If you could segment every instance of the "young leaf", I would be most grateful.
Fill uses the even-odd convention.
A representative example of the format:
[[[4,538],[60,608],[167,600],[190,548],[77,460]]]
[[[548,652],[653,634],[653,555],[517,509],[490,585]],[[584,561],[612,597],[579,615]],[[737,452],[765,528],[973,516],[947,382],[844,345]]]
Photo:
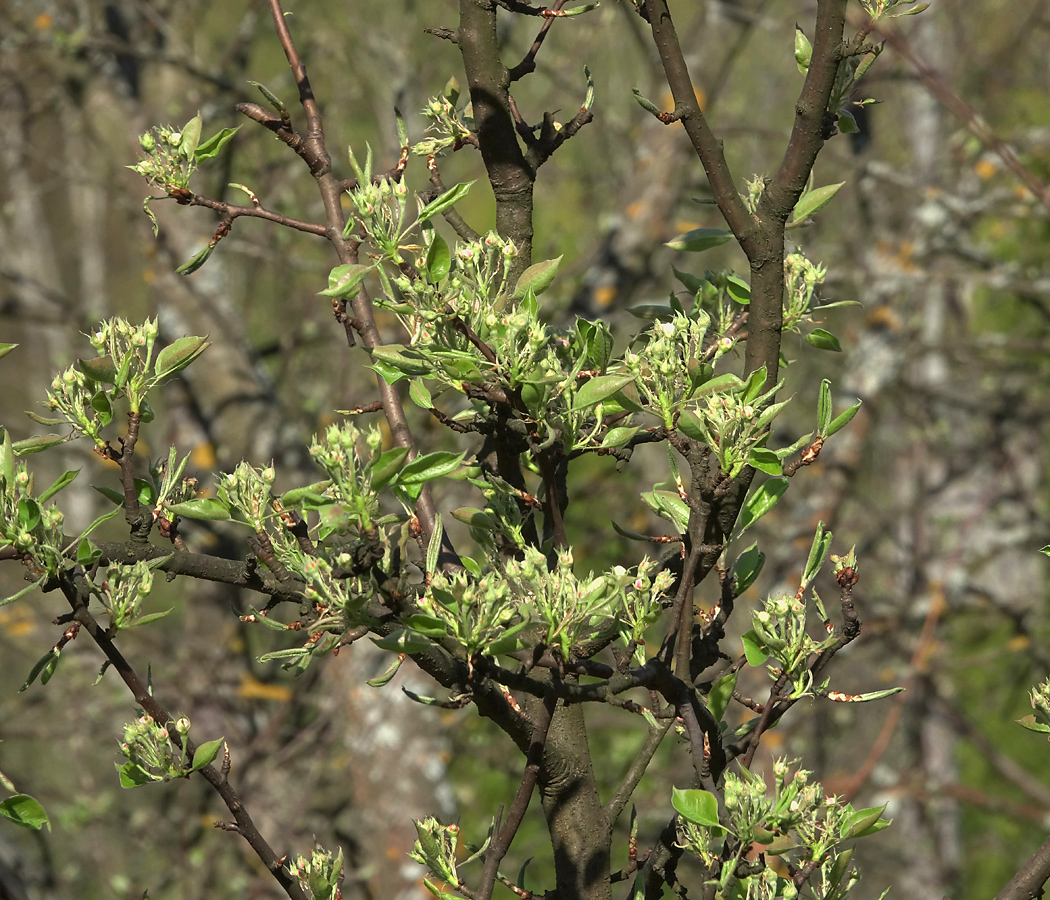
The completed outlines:
[[[30,796],[25,794],[16,794],[0,802],[0,816],[12,823],[24,827],[39,830],[44,826],[51,830],[50,822],[46,813],[40,803]]]
[[[460,183],[450,189],[425,206],[420,212],[418,218],[418,223],[421,224],[450,208],[467,194],[474,182]]]
[[[194,336],[186,336],[177,339],[162,349],[158,355],[154,367],[154,372],[157,379],[165,378],[186,368],[211,345],[206,336],[202,337]]]
[[[390,682],[399,670],[404,660],[402,656],[396,656],[390,666],[380,675],[372,679],[365,681],[369,686],[378,688],[384,686]]]
[[[787,489],[788,485],[788,479],[783,477],[771,478],[765,482],[746,500],[738,521],[738,533],[742,533],[770,510],[777,502]]]
[[[428,649],[434,645],[422,636],[407,629],[399,629],[388,636],[380,639],[372,638],[373,643],[379,648],[400,654],[409,654],[418,653]]]
[[[765,560],[765,554],[759,551],[756,542],[746,549],[737,559],[730,572],[730,579],[734,581],[734,593],[738,596],[748,589],[755,581],[763,568]]]
[[[634,381],[635,376],[630,374],[611,374],[596,377],[589,380],[577,391],[573,399],[572,406],[573,410],[581,410],[586,409],[599,403],[622,390]]]
[[[769,475],[778,476],[782,474],[783,469],[781,461],[774,452],[765,448],[753,448],[750,452],[748,462],[750,466]]]
[[[846,182],[842,182],[825,186],[805,193],[798,202],[792,214],[792,220],[787,227],[796,227],[803,224],[806,220],[828,204]]]
[[[829,552],[832,538],[832,533],[825,528],[824,521],[819,521],[802,578],[802,584],[807,585],[815,579]]]
[[[216,758],[225,738],[221,737],[215,740],[204,743],[198,746],[194,752],[192,765],[189,770],[191,773],[199,770],[210,764]]]
[[[373,265],[353,264],[344,264],[332,269],[329,276],[329,285],[326,290],[319,292],[320,296],[351,299],[358,293],[360,283],[377,267]]]
[[[178,503],[164,503],[164,510],[170,515],[176,515],[185,518],[218,521],[225,521],[231,518],[228,508],[223,502],[215,498],[197,498]]]
[[[762,666],[769,658],[762,642],[752,628],[740,636],[746,658],[750,666],[757,667]]]
[[[99,383],[116,384],[117,372],[115,364],[111,356],[107,356],[88,360],[82,359],[77,359],[77,368],[92,381]]]
[[[187,160],[193,159],[199,143],[202,127],[202,119],[199,113],[186,123],[181,132],[181,138],[178,149],[179,153]]]
[[[36,662],[23,685],[19,688],[19,692],[23,692],[28,689],[39,676],[42,684],[46,684],[50,679],[54,672],[62,653],[58,650],[53,648]]]
[[[818,426],[817,433],[822,437],[827,437],[827,430],[831,423],[833,410],[831,397],[830,382],[828,379],[823,379],[820,388],[818,400]]]
[[[70,484],[77,476],[81,469],[66,471],[66,472],[43,492],[42,492],[37,499],[42,504]]]
[[[835,352],[841,352],[842,348],[837,338],[825,329],[817,328],[805,336],[805,340],[813,346],[819,349],[827,350]]]
[[[732,695],[736,682],[738,671],[734,671],[715,682],[707,699],[707,705],[716,722],[721,721]]]
[[[437,284],[449,273],[451,265],[451,256],[447,242],[436,233],[426,256],[426,271],[428,281],[433,284]]]
[[[727,276],[726,287],[727,293],[733,301],[741,305],[749,305],[751,297],[750,286],[743,279],[731,274]]]
[[[544,292],[551,284],[556,276],[561,261],[563,256],[552,259],[546,260],[528,267],[517,280],[514,290],[511,295],[511,300],[520,300],[525,297],[530,289],[536,297]]]
[[[812,54],[812,47],[809,40],[798,25],[796,25],[794,54],[799,72],[805,75],[808,71],[810,65]]]
[[[701,252],[729,242],[733,237],[733,233],[724,229],[712,228],[699,228],[679,235],[665,245],[677,251],[688,252]]]
[[[443,535],[443,526],[440,512],[436,517],[435,526],[428,546],[426,558],[426,573],[433,573],[437,571],[437,566]]]
[[[186,275],[192,274],[202,267],[215,249],[215,245],[209,244],[192,257],[189,261],[180,266],[175,270],[177,274]]]
[[[402,485],[422,484],[446,476],[457,468],[465,455],[465,451],[457,454],[446,451],[439,451],[420,456],[404,466],[400,471],[397,477],[397,484]]]
[[[696,789],[682,790],[675,787],[672,794],[672,804],[676,811],[685,819],[695,824],[725,831],[718,818],[718,806],[717,799],[711,792]]]
[[[861,407],[863,401],[858,402],[833,419],[828,426],[826,436],[830,436],[834,434],[847,424],[857,413]]]
[[[202,143],[197,148],[194,154],[195,162],[199,163],[214,158],[221,150],[234,136],[241,126],[239,125],[233,128],[225,128]]]
[[[2,358],[17,347],[19,346],[18,344],[6,343],[0,343],[0,358]]]
[[[6,429],[0,428],[3,435],[3,440],[0,446],[0,479],[2,479],[5,486],[11,486],[14,482],[16,469],[15,462],[15,454],[9,433]]]

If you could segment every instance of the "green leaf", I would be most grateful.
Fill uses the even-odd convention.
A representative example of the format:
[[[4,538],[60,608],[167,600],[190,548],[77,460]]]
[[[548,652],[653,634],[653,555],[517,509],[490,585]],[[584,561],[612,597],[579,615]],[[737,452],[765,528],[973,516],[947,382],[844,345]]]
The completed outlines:
[[[425,266],[428,281],[433,284],[437,284],[448,275],[451,267],[451,257],[448,244],[440,235],[435,234],[427,254]]]
[[[17,515],[19,524],[24,530],[31,531],[37,527],[41,519],[41,513],[39,505],[36,501],[31,498],[26,497],[18,501],[17,508]]]
[[[805,336],[805,340],[812,345],[820,349],[836,352],[841,352],[842,348],[837,338],[825,329],[817,328]]]
[[[735,275],[727,274],[726,285],[727,293],[732,300],[741,305],[749,305],[751,298],[750,287],[747,282]]]
[[[332,485],[330,478],[303,487],[291,489],[280,496],[279,501],[283,508],[296,508],[307,499],[318,501],[323,505],[331,499],[322,496],[322,492]]]
[[[74,540],[69,546],[71,547],[73,543],[79,543],[82,539],[86,537],[102,524],[118,515],[120,511],[120,506],[98,517],[89,524]],[[122,503],[124,495],[120,495]]]
[[[425,385],[422,380],[412,380],[409,384],[409,397],[414,404],[420,408],[426,410],[432,409],[434,405],[432,395]]]
[[[842,182],[825,186],[805,193],[798,202],[792,214],[792,220],[787,227],[796,227],[802,224],[810,217],[828,204],[846,182]]]
[[[730,373],[725,374],[709,379],[696,388],[691,395],[691,400],[710,393],[722,391],[739,390],[743,388],[744,383],[737,375]]]
[[[256,81],[248,81],[249,84],[257,88],[263,96],[279,114],[285,114],[287,110],[283,102],[271,91],[267,87],[261,83]]]
[[[511,295],[511,300],[520,300],[524,298],[530,289],[536,297],[544,292],[551,284],[556,276],[561,261],[563,256],[552,259],[546,260],[528,267],[517,280],[514,290]]]
[[[861,407],[863,401],[858,402],[833,419],[828,426],[826,436],[830,437],[851,421]]]
[[[0,479],[2,479],[5,485],[10,486],[14,483],[16,470],[14,449],[8,432],[5,428],[0,428],[3,434],[3,440],[0,446]]]
[[[743,386],[741,397],[741,403],[746,404],[753,404],[763,392],[767,376],[767,371],[764,365],[749,374]]]
[[[3,607],[17,600],[31,592],[35,589],[40,586],[49,578],[46,573],[36,581],[24,587],[14,594],[0,600],[0,607]]]
[[[450,189],[425,206],[420,212],[418,218],[418,223],[421,224],[450,208],[467,194],[474,181],[459,184]]]
[[[396,370],[402,375],[411,377],[429,375],[433,375],[433,365],[428,361],[417,351],[399,344],[386,344],[368,349],[369,354],[378,362],[382,362]]]
[[[734,671],[715,682],[707,699],[708,708],[716,722],[721,721],[735,687],[738,671]]]
[[[661,116],[661,110],[653,103],[645,97],[636,89],[632,87],[632,93],[636,101],[644,109],[655,116]]]
[[[6,343],[0,343],[0,358],[2,358],[19,346],[18,344]]]
[[[720,833],[725,831],[718,818],[718,806],[717,799],[712,793],[699,789],[683,790],[674,787],[672,793],[672,804],[675,810],[685,819],[695,824],[710,828],[719,829]]]
[[[757,667],[761,666],[766,662],[769,657],[761,640],[752,628],[740,636],[746,658],[750,666]]]
[[[383,638],[372,638],[373,643],[379,648],[396,653],[412,654],[422,652],[433,646],[432,642],[420,635],[407,629],[400,629]]]
[[[830,381],[827,379],[822,379],[818,400],[818,426],[817,433],[822,437],[827,437],[827,429],[831,422],[833,409],[830,386]]]
[[[631,374],[612,374],[598,376],[589,380],[578,390],[573,398],[572,405],[573,410],[583,410],[595,405],[621,391],[635,380],[635,376]]]
[[[17,825],[28,828],[39,830],[46,825],[49,831],[51,830],[50,822],[46,813],[40,803],[30,796],[25,794],[16,794],[0,802],[0,816]]]
[[[788,478],[779,477],[770,479],[765,482],[746,500],[738,521],[738,533],[742,533],[770,510],[777,502],[787,489],[788,485]]]
[[[610,449],[622,447],[628,444],[630,441],[641,429],[640,427],[631,427],[621,426],[610,429],[605,435],[601,443],[601,447],[605,449]]]
[[[212,763],[217,756],[224,742],[224,737],[219,738],[199,745],[194,752],[192,765],[189,770],[191,773],[197,771]]]
[[[679,235],[665,245],[677,251],[688,252],[701,252],[724,244],[733,239],[733,233],[724,229],[712,228],[702,228],[689,231]]]
[[[116,384],[117,371],[114,361],[111,356],[107,356],[93,359],[78,359],[76,364],[78,369],[91,380],[98,383]]]
[[[815,579],[827,557],[831,547],[832,533],[825,528],[824,521],[819,521],[802,578],[803,584],[807,585]]]
[[[853,839],[872,834],[882,830],[890,824],[892,820],[884,820],[880,818],[886,809],[885,805],[875,808],[868,808],[855,811],[846,821],[843,825],[841,835],[843,840]]]
[[[109,425],[113,418],[113,411],[112,404],[106,390],[98,390],[91,398],[91,406],[97,415],[101,427],[105,427]]]
[[[233,128],[224,128],[198,146],[194,154],[195,163],[199,163],[216,157],[221,150],[232,138],[237,132],[241,126],[239,125]]]
[[[765,554],[758,550],[756,542],[739,555],[730,572],[730,579],[734,582],[734,593],[738,596],[748,589],[755,581],[763,568],[765,560]]]
[[[686,533],[690,516],[690,508],[677,492],[655,490],[642,494],[643,500],[658,514],[672,522],[679,533]]]
[[[149,773],[133,762],[129,761],[122,766],[114,764],[119,773],[121,787],[127,789],[134,788],[148,784],[153,783],[153,779],[150,777]]]
[[[425,571],[429,573],[433,573],[437,571],[438,562],[443,536],[443,526],[441,514],[439,512],[436,516],[435,525],[427,548],[426,559],[426,566]]]
[[[178,503],[164,503],[164,509],[168,514],[190,519],[225,521],[231,518],[230,513],[226,505],[216,498],[197,498]]]
[[[199,113],[186,123],[181,132],[181,138],[178,149],[179,153],[187,160],[193,159],[199,144],[202,127],[202,119]]]
[[[123,493],[108,487],[102,486],[92,485],[93,489],[95,490],[114,503],[122,507],[125,503],[125,498]]]
[[[403,447],[396,447],[382,453],[371,469],[371,486],[376,492],[389,483],[404,465],[408,454],[408,449]]]
[[[611,524],[616,533],[625,538],[631,540],[643,542],[650,542],[652,539],[649,535],[627,530],[618,525],[614,520]]]
[[[692,274],[680,271],[672,265],[672,272],[679,282],[694,296],[703,289],[706,281]]]
[[[96,546],[87,538],[82,538],[78,545],[76,558],[78,564],[87,568],[93,565],[101,559],[102,555],[101,549]]]
[[[1038,721],[1034,715],[1029,715],[1016,720],[1015,721],[1026,729],[1038,733],[1050,733],[1050,724]]]
[[[184,369],[200,356],[210,345],[207,336],[186,336],[177,339],[162,349],[158,354],[154,367],[154,372],[157,379],[165,378]]]
[[[375,678],[365,681],[369,686],[377,688],[385,686],[392,680],[399,670],[404,660],[399,656],[394,658],[390,666],[380,675]]]
[[[31,411],[26,410],[24,412],[26,416],[36,423],[49,427],[65,423],[66,419],[59,417],[46,417]]]
[[[38,502],[43,503],[70,484],[77,476],[81,470],[75,470],[67,471],[39,495]]]
[[[42,684],[46,684],[54,673],[61,655],[60,651],[53,648],[38,660],[31,670],[24,684],[19,688],[19,692],[23,692],[29,688],[39,676]]]
[[[163,618],[170,614],[173,610],[173,607],[166,610],[148,614],[136,618],[130,623],[124,627],[139,627],[144,626]]]
[[[402,622],[411,630],[429,638],[442,638],[448,636],[448,629],[445,621],[435,616],[420,613],[403,617]]]
[[[202,267],[215,249],[215,245],[208,245],[197,253],[187,262],[180,266],[175,270],[177,274],[186,275],[192,274]]]
[[[781,461],[774,452],[765,448],[753,448],[750,452],[748,462],[750,466],[769,475],[778,476],[782,474],[783,469]]]
[[[448,451],[439,451],[420,456],[410,462],[403,467],[397,477],[397,484],[402,485],[421,484],[435,480],[449,474],[459,466],[465,455],[465,451],[455,454]]]
[[[794,54],[797,66],[800,72],[805,75],[808,71],[811,62],[812,54],[812,47],[809,40],[798,25],[796,25],[795,39],[794,44]]]
[[[370,273],[376,269],[376,265],[350,264],[337,266],[330,271],[328,289],[318,292],[320,296],[351,299],[358,293],[360,284]]]

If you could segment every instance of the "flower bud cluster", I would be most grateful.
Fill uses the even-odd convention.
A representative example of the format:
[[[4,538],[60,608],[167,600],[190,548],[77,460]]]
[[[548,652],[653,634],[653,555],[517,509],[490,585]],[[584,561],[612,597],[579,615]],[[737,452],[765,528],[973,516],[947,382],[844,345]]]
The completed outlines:
[[[184,754],[172,742],[167,728],[148,715],[144,715],[124,726],[124,737],[120,747],[123,754],[135,768],[137,775],[144,781],[161,782],[184,776]],[[190,727],[187,719],[185,729],[179,733],[184,737]]]
[[[148,132],[139,137],[140,147],[145,155],[137,164],[127,167],[144,178],[151,184],[169,192],[175,189],[186,189],[197,165],[193,155],[183,153],[181,148],[183,133],[169,126],[155,126]]]
[[[797,329],[800,323],[808,319],[816,289],[823,283],[826,276],[826,267],[813,263],[799,250],[786,257],[784,262],[785,280],[785,290],[783,328],[785,332]]]

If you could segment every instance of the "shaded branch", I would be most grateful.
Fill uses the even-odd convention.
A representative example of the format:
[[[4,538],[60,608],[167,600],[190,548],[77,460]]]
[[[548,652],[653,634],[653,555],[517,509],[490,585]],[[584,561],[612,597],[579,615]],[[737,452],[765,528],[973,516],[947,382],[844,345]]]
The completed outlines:
[[[147,686],[119,651],[88,609],[90,590],[86,577],[76,569],[60,576],[59,585],[73,611],[74,618],[89,635],[131,692],[137,704],[159,724],[169,726],[169,735],[175,744],[185,749],[186,759],[192,760],[196,749],[192,741],[180,737],[174,726],[174,719],[154,698]],[[198,770],[201,775],[217,792],[236,822],[236,832],[242,836],[291,900],[308,900],[297,881],[284,865],[284,857],[278,857],[259,831],[239,796],[227,780],[228,769],[225,761],[220,771],[210,764]]]

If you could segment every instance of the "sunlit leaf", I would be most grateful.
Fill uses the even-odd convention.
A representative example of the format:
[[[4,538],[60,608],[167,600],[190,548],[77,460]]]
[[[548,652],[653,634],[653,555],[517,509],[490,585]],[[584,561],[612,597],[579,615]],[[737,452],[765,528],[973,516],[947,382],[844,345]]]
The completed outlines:
[[[665,244],[676,251],[693,252],[701,252],[724,244],[733,239],[733,233],[724,229],[712,228],[700,228],[683,233]]]

